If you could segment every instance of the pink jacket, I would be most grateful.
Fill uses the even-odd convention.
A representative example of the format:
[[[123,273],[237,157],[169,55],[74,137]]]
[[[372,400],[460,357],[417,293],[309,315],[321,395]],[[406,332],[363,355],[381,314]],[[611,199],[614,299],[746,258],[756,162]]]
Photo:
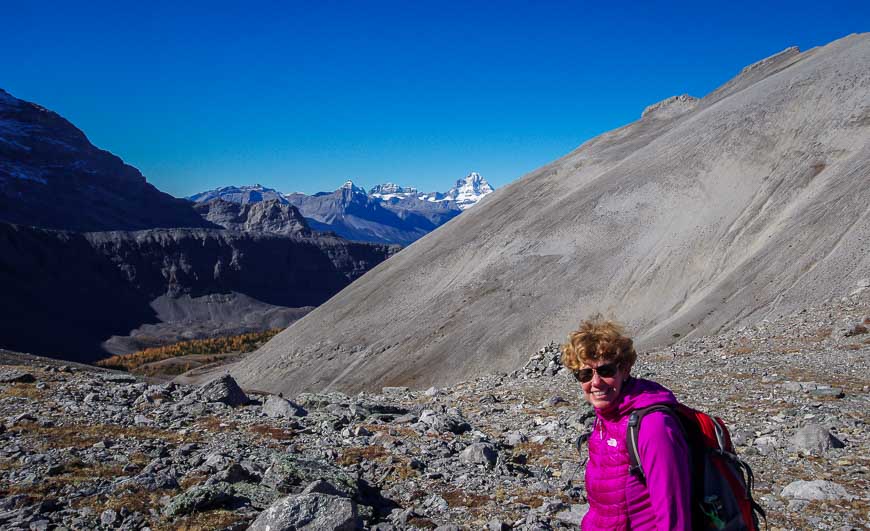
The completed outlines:
[[[649,413],[643,420],[638,438],[640,460],[646,476],[646,486],[629,473],[629,456],[625,445],[629,415],[634,410],[657,404],[677,404],[674,395],[660,384],[647,380],[632,378],[624,385],[617,407],[603,414],[596,409],[596,420],[589,442],[589,458],[585,476],[587,495],[590,507],[582,522],[581,528],[585,531],[600,530],[691,530],[690,501],[689,454],[679,423],[673,416],[660,412]]]

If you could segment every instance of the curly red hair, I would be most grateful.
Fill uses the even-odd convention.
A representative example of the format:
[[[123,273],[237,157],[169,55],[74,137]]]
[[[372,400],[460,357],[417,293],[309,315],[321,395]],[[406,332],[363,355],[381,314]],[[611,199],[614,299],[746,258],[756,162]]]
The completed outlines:
[[[603,319],[600,315],[580,322],[579,328],[569,334],[567,343],[562,346],[562,361],[563,365],[573,371],[580,370],[588,361],[615,361],[624,368],[630,368],[635,363],[637,356],[632,339],[624,335],[624,329],[620,324],[614,321]]]

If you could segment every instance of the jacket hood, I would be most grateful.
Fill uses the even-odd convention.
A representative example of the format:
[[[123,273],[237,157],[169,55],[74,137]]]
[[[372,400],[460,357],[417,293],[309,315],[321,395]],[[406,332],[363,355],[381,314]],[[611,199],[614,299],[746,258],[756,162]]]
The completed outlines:
[[[672,392],[658,383],[648,380],[631,377],[624,385],[616,407],[602,415],[607,418],[622,417],[629,414],[634,410],[660,404],[673,405],[677,405],[678,402]]]

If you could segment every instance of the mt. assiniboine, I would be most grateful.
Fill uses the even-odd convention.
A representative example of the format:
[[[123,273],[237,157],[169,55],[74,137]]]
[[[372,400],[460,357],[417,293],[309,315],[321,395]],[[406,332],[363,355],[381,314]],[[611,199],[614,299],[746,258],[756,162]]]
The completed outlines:
[[[374,186],[367,192],[349,180],[333,192],[320,192],[309,196],[302,193],[285,194],[258,184],[254,186],[229,186],[189,196],[189,200],[200,203],[218,199],[242,204],[272,200],[296,206],[313,230],[334,232],[340,236],[353,240],[408,245],[451,219],[466,209],[476,204],[485,196],[493,191],[493,187],[477,172],[472,172],[464,178],[457,180],[454,186],[445,193],[438,192],[420,193],[417,188],[405,187],[389,182]]]

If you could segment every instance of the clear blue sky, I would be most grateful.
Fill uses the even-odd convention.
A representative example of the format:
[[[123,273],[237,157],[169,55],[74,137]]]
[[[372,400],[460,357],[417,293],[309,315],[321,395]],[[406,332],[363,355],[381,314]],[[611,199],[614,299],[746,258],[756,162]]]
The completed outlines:
[[[56,111],[80,127],[97,146],[108,149],[136,167],[159,188],[179,197],[223,185],[260,183],[287,192],[333,190],[349,177],[366,188],[385,180],[441,192],[471,170],[479,171],[497,188],[562,155],[593,136],[637,119],[646,105],[683,92],[702,97],[738,73],[742,67],[794,44],[804,50],[856,32],[870,30],[870,2],[686,2],[409,1],[307,2],[102,2],[1,2],[0,87]]]

